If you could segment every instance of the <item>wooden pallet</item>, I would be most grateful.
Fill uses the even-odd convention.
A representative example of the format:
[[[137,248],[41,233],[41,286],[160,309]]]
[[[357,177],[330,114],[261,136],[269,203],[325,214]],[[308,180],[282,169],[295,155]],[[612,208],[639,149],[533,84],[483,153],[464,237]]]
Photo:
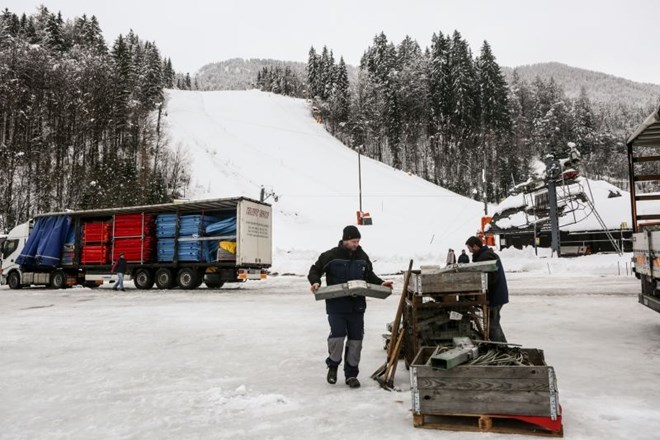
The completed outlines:
[[[415,427],[454,431],[485,432],[531,435],[551,437],[563,437],[563,428],[561,415],[555,421],[548,417],[534,417],[499,415],[448,415],[426,414],[413,414],[413,423]]]

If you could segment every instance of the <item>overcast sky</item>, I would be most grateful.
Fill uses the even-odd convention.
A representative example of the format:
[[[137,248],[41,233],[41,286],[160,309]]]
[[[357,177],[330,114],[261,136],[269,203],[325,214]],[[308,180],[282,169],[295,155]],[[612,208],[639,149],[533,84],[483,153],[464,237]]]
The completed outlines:
[[[390,41],[399,42],[408,34],[423,47],[429,46],[433,32],[453,33],[457,29],[477,54],[484,39],[490,43],[500,65],[513,67],[526,64],[554,61],[639,81],[660,84],[660,62],[657,31],[660,14],[660,0],[384,0],[263,0],[205,0],[54,0],[48,1],[4,0],[3,6],[16,13],[33,13],[41,3],[53,11],[61,11],[65,20],[85,14],[97,16],[109,45],[119,35],[132,29],[143,39],[156,42],[163,55],[170,56],[177,71],[194,73],[205,64],[237,57],[306,61],[310,45],[318,49],[325,45],[334,51],[337,60],[342,55],[347,63],[357,65],[362,54],[377,33],[384,32]]]

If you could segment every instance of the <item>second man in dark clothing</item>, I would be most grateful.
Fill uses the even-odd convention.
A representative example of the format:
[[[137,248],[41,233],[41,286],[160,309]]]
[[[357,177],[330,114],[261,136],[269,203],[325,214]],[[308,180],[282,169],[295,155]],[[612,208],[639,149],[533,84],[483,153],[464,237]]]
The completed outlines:
[[[465,250],[462,250],[461,254],[458,258],[458,263],[464,264],[465,263],[469,263],[470,261],[469,257],[466,253]]]
[[[466,245],[472,254],[472,262],[479,262],[493,260],[497,260],[497,272],[488,272],[488,288],[487,297],[489,305],[489,337],[491,341],[500,342],[507,342],[500,323],[500,313],[502,306],[508,302],[508,288],[503,267],[500,259],[491,248],[483,244],[480,238],[473,236],[466,241]]]
[[[344,370],[347,385],[353,388],[359,387],[361,383],[357,380],[364,332],[364,315],[366,308],[366,299],[362,296],[348,296],[326,300],[326,310],[330,327],[330,334],[327,341],[328,345],[328,356],[325,362],[328,368],[327,381],[332,384],[336,383],[337,377],[337,371],[344,353]],[[321,254],[316,263],[311,266],[308,277],[313,294],[317,291],[321,284],[321,275],[326,274],[326,282],[327,286],[345,283],[354,280],[363,280],[369,283],[392,287],[392,281],[384,281],[374,274],[372,266],[368,256],[360,246],[361,235],[357,227],[350,225],[344,228],[342,238],[337,247],[331,249]],[[346,339],[346,347],[344,352],[344,343]]]

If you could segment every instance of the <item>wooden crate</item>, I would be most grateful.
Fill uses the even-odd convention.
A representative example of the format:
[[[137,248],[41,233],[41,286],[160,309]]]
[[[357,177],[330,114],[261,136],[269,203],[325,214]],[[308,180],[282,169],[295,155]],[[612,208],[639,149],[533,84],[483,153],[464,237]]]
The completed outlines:
[[[558,402],[557,384],[554,369],[546,365],[542,350],[532,349],[524,349],[534,366],[478,366],[460,365],[450,370],[436,370],[425,364],[434,351],[435,347],[422,347],[410,367],[413,415],[452,415],[456,414],[475,415],[512,415],[549,417],[554,421],[561,412]]]
[[[456,293],[477,292],[485,292],[487,289],[487,273],[477,272],[456,272],[434,273],[412,273],[408,290],[416,295]]]

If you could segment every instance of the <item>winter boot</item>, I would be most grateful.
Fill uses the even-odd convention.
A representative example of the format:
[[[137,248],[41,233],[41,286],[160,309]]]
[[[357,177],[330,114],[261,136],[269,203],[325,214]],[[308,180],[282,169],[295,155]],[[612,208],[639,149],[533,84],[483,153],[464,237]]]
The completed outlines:
[[[328,369],[327,378],[327,382],[330,384],[335,384],[337,381],[337,373],[338,367],[336,366],[329,366]]]
[[[346,379],[346,384],[351,388],[359,388],[361,385],[359,381],[356,377],[350,377]]]

